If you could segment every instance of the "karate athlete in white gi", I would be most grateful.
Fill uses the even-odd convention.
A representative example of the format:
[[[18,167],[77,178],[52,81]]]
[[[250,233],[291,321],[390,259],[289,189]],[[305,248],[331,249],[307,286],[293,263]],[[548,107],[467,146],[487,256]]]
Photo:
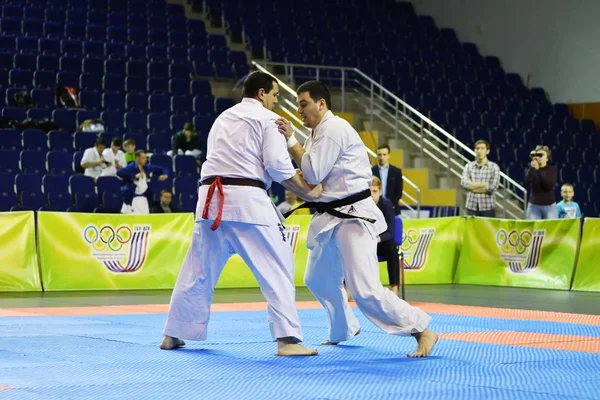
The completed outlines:
[[[326,310],[330,322],[329,339],[322,344],[334,344],[351,339],[360,332],[359,323],[348,304],[343,282],[359,308],[370,321],[389,334],[415,336],[418,345],[411,357],[425,357],[430,353],[438,338],[436,334],[427,328],[431,318],[421,310],[411,306],[382,285],[379,278],[379,268],[376,251],[378,235],[387,229],[384,217],[369,195],[372,173],[365,146],[357,133],[348,122],[331,113],[331,96],[327,87],[319,81],[310,81],[301,85],[297,90],[298,111],[305,126],[313,130],[303,148],[296,139],[290,122],[282,118],[277,121],[281,132],[287,139],[288,150],[301,170],[304,178],[310,184],[322,183],[323,190],[318,204],[305,203],[304,207],[317,208],[308,231],[307,246],[310,250],[305,276],[305,283]]]
[[[311,200],[318,198],[322,189],[321,185],[309,186],[294,168],[286,148],[285,139],[279,132],[275,122],[279,116],[271,111],[277,100],[279,89],[275,78],[262,72],[253,72],[244,82],[244,98],[242,102],[223,112],[214,123],[208,137],[207,160],[203,163],[192,243],[182,267],[173,293],[161,348],[168,350],[183,346],[183,339],[206,340],[211,304],[216,283],[228,259],[234,254],[239,254],[252,271],[268,304],[268,320],[273,338],[278,340],[277,354],[283,356],[306,356],[318,354],[315,349],[309,349],[299,344],[303,337],[295,305],[294,262],[292,250],[284,235],[283,218],[277,211],[266,191],[275,180],[304,199]]]

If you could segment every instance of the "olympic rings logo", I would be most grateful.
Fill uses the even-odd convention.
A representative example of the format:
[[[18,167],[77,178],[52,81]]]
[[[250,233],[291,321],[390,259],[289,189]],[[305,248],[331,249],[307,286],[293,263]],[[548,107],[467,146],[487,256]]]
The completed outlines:
[[[411,248],[410,247],[418,242],[420,238],[420,235],[418,231],[414,229],[409,229],[408,231],[403,234],[402,241],[401,250],[406,251]]]
[[[85,228],[83,234],[84,238],[88,244],[90,244],[95,251],[101,252],[107,250],[107,249],[113,252],[118,252],[127,244],[131,241],[133,235],[131,230],[128,226],[122,225],[115,230],[112,226],[106,225],[99,229],[95,225],[90,225]]]
[[[517,254],[523,254],[530,246],[533,240],[533,235],[530,231],[526,230],[520,233],[515,230],[508,232],[502,229],[497,232],[496,239],[497,244],[501,249],[507,253],[513,252]]]

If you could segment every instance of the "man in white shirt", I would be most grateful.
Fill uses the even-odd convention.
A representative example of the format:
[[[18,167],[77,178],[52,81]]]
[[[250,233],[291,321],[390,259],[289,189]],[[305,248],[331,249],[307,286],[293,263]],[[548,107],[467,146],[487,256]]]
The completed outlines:
[[[323,183],[323,190],[318,203],[304,203],[301,207],[315,207],[317,211],[312,220],[307,237],[307,247],[310,248],[304,282],[326,310],[330,322],[329,339],[323,344],[336,344],[350,339],[361,331],[359,323],[348,304],[347,295],[343,287],[344,280],[350,294],[359,308],[370,321],[389,334],[414,336],[418,344],[417,349],[410,357],[424,357],[429,355],[438,338],[436,334],[427,328],[431,318],[421,310],[411,306],[382,285],[379,279],[379,267],[377,257],[377,237],[386,230],[387,225],[383,215],[371,198],[370,187],[372,175],[366,149],[358,134],[349,123],[331,113],[331,96],[327,87],[319,81],[310,81],[303,84],[297,89],[298,111],[305,126],[313,130],[303,149],[294,136],[294,130],[290,122],[282,118],[277,121],[281,132],[286,136],[289,152],[309,184]]]
[[[111,142],[111,147],[104,150],[102,154],[103,158],[108,162],[107,167],[102,171],[101,176],[116,176],[118,170],[126,166],[127,165],[124,152],[120,150],[122,143],[122,139],[119,137],[114,137]]]
[[[283,214],[284,214],[301,204],[297,201],[297,196],[292,192],[288,190],[285,190],[285,201],[281,203],[277,206],[278,210]]]
[[[84,175],[94,178],[94,180],[101,176],[103,171],[109,164],[102,155],[106,147],[104,139],[98,138],[95,143],[95,146],[85,150],[80,164],[84,171]]]
[[[173,293],[161,348],[168,350],[185,345],[181,339],[206,340],[210,309],[215,285],[226,262],[235,253],[239,254],[252,271],[268,304],[269,323],[273,339],[278,341],[278,356],[307,356],[317,354],[316,350],[299,345],[303,338],[295,305],[294,258],[282,225],[283,219],[273,204],[267,191],[273,181],[279,182],[286,188],[307,199],[316,199],[320,194],[321,186],[310,187],[293,167],[285,146],[285,140],[278,132],[276,122],[278,115],[271,111],[277,100],[279,89],[275,78],[262,72],[253,72],[244,82],[244,97],[242,102],[223,112],[215,121],[208,136],[207,159],[202,165],[201,176],[202,184],[198,191],[198,201],[193,238]]]

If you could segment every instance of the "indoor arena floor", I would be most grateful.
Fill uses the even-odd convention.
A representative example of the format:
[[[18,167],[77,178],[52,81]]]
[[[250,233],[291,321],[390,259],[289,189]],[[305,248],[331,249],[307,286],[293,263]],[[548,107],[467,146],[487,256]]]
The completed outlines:
[[[335,399],[497,399],[600,398],[600,294],[526,289],[444,285],[440,286],[409,286],[406,290],[408,301],[433,315],[431,327],[441,335],[431,358],[411,359],[405,356],[415,348],[415,339],[385,335],[354,309],[362,325],[362,334],[340,346],[318,346],[327,336],[327,319],[323,310],[306,289],[299,289],[297,302],[307,345],[318,347],[319,355],[315,357],[275,357],[276,344],[271,341],[262,297],[257,290],[217,290],[207,342],[188,342],[185,348],[172,351],[158,350],[170,295],[169,291],[20,294],[0,293],[0,399]]]

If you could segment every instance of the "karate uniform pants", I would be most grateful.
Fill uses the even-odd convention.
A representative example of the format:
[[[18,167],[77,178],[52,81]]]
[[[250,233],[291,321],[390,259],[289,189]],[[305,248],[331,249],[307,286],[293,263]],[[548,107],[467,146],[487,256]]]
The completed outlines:
[[[268,321],[273,339],[289,337],[302,341],[303,337],[295,305],[294,262],[292,250],[279,225],[264,226],[238,222],[222,221],[218,229],[214,231],[209,230],[213,220],[202,220],[195,223],[192,242],[185,259],[172,295],[169,312],[164,334],[173,337],[192,340],[206,340],[212,300],[215,286],[226,262],[235,253],[239,254],[252,271],[268,304]],[[245,327],[239,325],[240,333]]]
[[[368,319],[385,332],[396,335],[408,335],[421,332],[428,326],[431,318],[421,310],[408,304],[382,285],[379,276],[379,266],[377,258],[377,241],[360,221],[348,220],[342,222],[335,227],[328,241],[321,246],[316,246],[310,251],[305,276],[305,284],[326,310],[329,321],[329,341],[339,342],[351,339],[360,328],[359,323],[348,304],[347,295],[343,288],[344,281],[349,292],[360,310]]]

